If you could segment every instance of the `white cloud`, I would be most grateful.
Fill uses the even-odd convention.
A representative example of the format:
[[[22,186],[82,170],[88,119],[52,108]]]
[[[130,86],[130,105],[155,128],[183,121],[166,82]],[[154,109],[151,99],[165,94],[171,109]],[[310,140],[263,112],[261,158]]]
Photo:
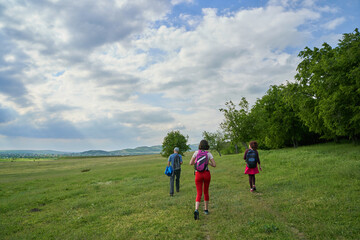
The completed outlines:
[[[334,7],[336,8],[328,6],[327,6],[323,6],[321,7],[317,7],[317,8],[320,12],[331,13],[337,13],[339,11],[338,8]]]
[[[328,22],[324,24],[323,25],[324,28],[329,30],[333,30],[337,27],[342,24],[346,21],[345,17],[339,17],[341,18],[337,18]]]
[[[177,5],[183,3],[192,3],[195,1],[193,0],[171,0],[171,2],[173,5]]]
[[[164,95],[169,98],[194,99],[194,103],[212,102],[208,99],[216,97],[224,100],[223,94],[219,94],[219,89],[223,89],[224,93],[232,91],[234,83],[239,86],[238,92],[241,92],[242,87],[246,84],[247,78],[253,78],[256,73],[256,69],[271,68],[271,63],[275,66],[287,66],[289,70],[294,68],[295,62],[290,55],[282,52],[284,48],[291,46],[297,46],[302,44],[306,38],[306,34],[297,31],[297,27],[306,21],[318,18],[317,14],[305,10],[297,12],[287,12],[278,7],[270,7],[266,9],[245,10],[235,13],[230,16],[218,16],[214,10],[210,9],[203,10],[205,14],[201,24],[191,32],[163,26],[157,31],[151,30],[146,39],[142,39],[134,43],[143,49],[153,45],[169,53],[165,61],[157,63],[146,69],[143,73],[150,79],[146,87],[147,91],[163,91]],[[206,86],[208,93],[207,97],[196,94],[198,86]],[[269,75],[267,80],[259,77],[257,81],[270,83],[269,79],[275,79],[276,75]],[[172,87],[176,87],[177,91],[166,91]],[[283,81],[283,78],[276,81]],[[267,74],[262,72],[262,76]],[[243,78],[239,78],[242,74]]]

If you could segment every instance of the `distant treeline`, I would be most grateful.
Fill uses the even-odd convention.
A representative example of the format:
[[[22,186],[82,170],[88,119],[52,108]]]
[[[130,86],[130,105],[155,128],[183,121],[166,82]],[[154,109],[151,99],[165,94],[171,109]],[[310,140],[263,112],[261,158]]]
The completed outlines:
[[[225,119],[221,126],[226,138],[237,148],[238,144],[244,144],[251,140],[257,140],[261,148],[266,149],[311,144],[323,141],[346,139],[358,142],[360,134],[360,35],[357,28],[352,33],[344,34],[337,47],[333,48],[325,42],[321,48],[311,49],[307,47],[297,55],[303,60],[298,65],[295,80],[279,86],[271,86],[267,93],[250,108],[247,99],[243,98],[237,106],[232,101],[226,102],[226,107],[220,110],[224,115]]]
[[[93,150],[86,151],[82,152],[63,152],[47,150],[38,150],[40,151],[32,150],[4,150],[0,151],[0,158],[38,158],[61,157],[82,157],[105,156],[125,156],[138,155],[159,154],[162,150],[162,146],[157,145],[149,147],[145,146],[139,147],[132,149],[125,149],[113,151]],[[197,145],[189,145],[192,151],[197,150]]]

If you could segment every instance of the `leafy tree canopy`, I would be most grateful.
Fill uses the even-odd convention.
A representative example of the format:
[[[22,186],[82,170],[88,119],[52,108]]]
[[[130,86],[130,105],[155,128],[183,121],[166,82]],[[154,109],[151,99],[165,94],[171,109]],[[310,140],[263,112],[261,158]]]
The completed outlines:
[[[340,136],[346,136],[352,139],[357,139],[360,134],[360,35],[357,28],[353,33],[344,34],[337,47],[333,48],[325,42],[320,49],[318,48],[311,49],[306,47],[305,50],[300,52],[299,56],[304,60],[298,65],[296,77],[296,86],[292,87],[297,90],[292,99],[298,110],[298,115],[312,131],[322,134],[324,138],[331,139]]]
[[[181,134],[180,131],[172,131],[167,134],[163,141],[161,155],[164,157],[168,157],[174,152],[174,148],[177,147],[179,148],[179,152],[181,155],[191,149],[189,145],[187,145],[188,137]]]
[[[297,148],[299,142],[308,136],[309,130],[304,125],[296,113],[291,105],[287,102],[286,97],[288,94],[292,94],[288,88],[284,85],[278,86],[271,86],[265,95],[260,99],[258,99],[251,111],[252,119],[254,119],[254,127],[255,129],[253,138],[258,140],[260,145],[267,148],[278,148],[292,145]]]
[[[219,110],[224,113],[225,121],[220,125],[225,133],[225,137],[231,140],[235,144],[236,152],[238,154],[237,145],[238,143],[242,143],[247,146],[246,142],[248,142],[251,138],[251,134],[253,127],[252,120],[249,115],[249,104],[244,96],[238,105],[239,109],[237,107],[232,101],[226,102],[226,107]]]
[[[218,131],[214,133],[204,131],[203,134],[204,139],[208,141],[209,145],[211,150],[214,150],[218,152],[220,157],[221,155],[221,151],[224,147],[224,137],[222,132]]]

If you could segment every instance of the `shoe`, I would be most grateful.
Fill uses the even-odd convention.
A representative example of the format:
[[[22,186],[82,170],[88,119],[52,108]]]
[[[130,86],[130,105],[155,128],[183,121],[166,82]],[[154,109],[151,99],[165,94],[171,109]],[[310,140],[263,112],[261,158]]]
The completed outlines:
[[[252,188],[251,187],[250,192],[253,192],[255,190]]]
[[[173,194],[170,194],[170,197],[173,197]]]
[[[204,214],[207,215],[209,214],[209,211],[208,210],[204,210]]]
[[[194,219],[197,220],[199,219],[199,214],[198,210],[195,210],[194,213]]]
[[[253,189],[255,192],[256,190],[256,186],[254,184]]]

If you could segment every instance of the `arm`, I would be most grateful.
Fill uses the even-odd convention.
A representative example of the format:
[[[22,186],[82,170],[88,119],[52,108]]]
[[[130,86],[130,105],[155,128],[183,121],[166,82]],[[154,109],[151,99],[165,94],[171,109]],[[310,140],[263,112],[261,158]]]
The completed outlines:
[[[197,158],[193,157],[192,157],[189,164],[192,165],[196,164],[195,163],[195,159]]]
[[[171,161],[170,156],[171,158],[171,154],[168,159],[167,167],[168,166],[170,166]]]
[[[181,166],[183,163],[182,157],[179,153],[180,161]]]
[[[209,162],[210,166],[215,167],[216,167],[216,164],[213,156],[209,151],[208,154]]]
[[[262,171],[260,160],[258,152],[256,150],[258,163],[259,165],[259,169]]]
[[[249,149],[245,150],[243,158],[246,162],[246,157],[248,150]]]
[[[210,159],[209,163],[212,167],[216,167],[216,163],[213,157],[212,159]]]
[[[196,151],[195,151],[189,163],[190,165],[194,165],[195,164],[196,154],[195,155]]]

